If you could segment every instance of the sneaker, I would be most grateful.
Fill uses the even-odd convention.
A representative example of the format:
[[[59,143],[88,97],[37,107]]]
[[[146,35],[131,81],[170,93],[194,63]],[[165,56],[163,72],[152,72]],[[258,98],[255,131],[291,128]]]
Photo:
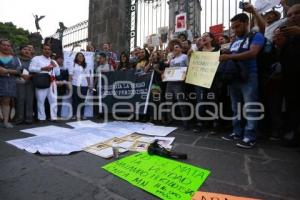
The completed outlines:
[[[16,119],[14,122],[15,125],[19,125],[23,123],[24,121],[21,119]]]
[[[71,119],[72,120],[77,120],[77,117],[76,116],[72,116]]]
[[[25,120],[25,124],[31,125],[33,122],[33,120]]]
[[[223,140],[230,141],[240,140],[242,137],[234,133],[232,133],[232,134],[221,137]]]
[[[254,147],[255,143],[256,143],[255,140],[252,140],[252,141],[248,138],[244,138],[244,139],[236,144],[236,146],[240,147],[241,148],[249,149]]]

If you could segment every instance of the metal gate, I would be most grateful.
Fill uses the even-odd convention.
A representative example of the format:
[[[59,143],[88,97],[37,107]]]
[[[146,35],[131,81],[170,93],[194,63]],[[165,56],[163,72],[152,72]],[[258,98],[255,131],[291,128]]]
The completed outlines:
[[[158,34],[158,29],[162,27],[168,27],[169,34],[170,33],[174,32],[175,17],[174,16],[181,12],[187,12],[188,16],[191,21],[189,29],[193,29],[194,37],[210,30],[209,27],[214,25],[223,24],[224,30],[229,30],[231,18],[238,13],[244,12],[239,7],[240,0],[128,0],[127,14],[129,18],[128,31],[128,39],[130,42],[130,49],[132,49],[136,46],[142,46],[146,42],[145,38],[150,35],[154,34]],[[72,48],[75,44],[80,44],[81,48],[85,48],[88,40],[88,21],[84,21],[65,30],[63,34],[63,44],[64,48]],[[58,38],[58,34],[54,34],[53,37]]]

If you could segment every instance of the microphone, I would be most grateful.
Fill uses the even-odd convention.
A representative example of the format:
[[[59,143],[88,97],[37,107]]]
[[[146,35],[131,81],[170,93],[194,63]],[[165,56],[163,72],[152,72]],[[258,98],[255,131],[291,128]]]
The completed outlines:
[[[175,152],[170,151],[158,144],[159,140],[155,140],[154,142],[149,145],[148,150],[148,154],[153,155],[157,155],[168,158],[179,159],[187,159],[187,154]]]

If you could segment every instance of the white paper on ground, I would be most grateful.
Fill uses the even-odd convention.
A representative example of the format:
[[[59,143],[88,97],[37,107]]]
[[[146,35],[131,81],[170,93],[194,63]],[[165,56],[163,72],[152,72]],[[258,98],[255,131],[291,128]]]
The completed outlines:
[[[68,125],[73,127],[74,128],[89,127],[100,127],[104,125],[103,123],[98,123],[88,120],[84,120],[82,121],[78,121],[66,123]]]
[[[79,146],[72,144],[63,142],[55,138],[53,138],[45,136],[36,136],[32,137],[7,141],[7,143],[11,144],[21,149],[23,149],[31,153],[36,153],[38,152],[45,155],[65,155],[69,154],[73,152],[81,151],[81,149]]]
[[[47,135],[51,134],[55,134],[68,131],[71,129],[62,127],[51,125],[50,126],[46,126],[34,128],[19,130],[22,132],[31,134],[39,136]]]
[[[153,137],[141,136],[143,137],[138,138],[137,141],[149,143],[151,143],[156,139]]]
[[[158,143],[162,146],[166,148],[171,149],[172,147],[171,145],[175,139],[175,137],[155,137],[156,140],[160,140],[159,141]]]
[[[86,147],[97,143],[102,142],[108,139],[107,137],[103,137],[96,135],[92,133],[85,133],[76,132],[69,134],[68,137],[60,136],[54,138],[62,142],[67,143],[73,144],[80,147],[82,149]]]
[[[173,127],[157,126],[148,126],[144,128],[137,133],[139,133],[147,135],[160,136],[166,136],[172,132],[177,129],[177,127]]]
[[[8,141],[8,143],[32,153],[40,152],[41,154],[50,155],[66,155],[72,152],[81,150],[87,147],[110,139],[117,136],[119,138],[137,132],[142,134],[160,136],[165,136],[176,129],[176,127],[171,127],[155,126],[149,123],[115,121],[106,123],[97,123],[87,120],[85,121],[80,121],[68,123],[70,125],[76,128],[73,129],[65,128],[53,125],[22,130],[22,132],[38,135],[33,137]],[[125,148],[119,151],[124,151],[132,146],[132,142],[126,141],[119,146]],[[152,143],[153,138],[144,136],[140,136],[142,142]],[[173,143],[169,140],[167,140],[169,143]],[[142,149],[138,145],[137,148]]]
[[[105,143],[100,143],[93,145],[86,148],[83,150],[85,151],[104,158],[109,158],[113,156],[113,152],[112,147],[108,145]],[[126,142],[129,142],[127,141],[126,141],[119,144],[118,143],[118,147],[123,147],[118,149],[119,153],[123,153],[127,151],[128,148],[126,147],[133,145]]]

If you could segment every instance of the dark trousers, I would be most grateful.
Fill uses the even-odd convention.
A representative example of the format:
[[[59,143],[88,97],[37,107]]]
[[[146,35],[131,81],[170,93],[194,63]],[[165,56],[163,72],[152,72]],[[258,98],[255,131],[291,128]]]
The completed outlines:
[[[26,121],[31,122],[33,119],[33,107],[34,91],[34,87],[31,81],[17,81],[17,90],[16,107],[16,111],[15,120],[20,122],[25,120]]]
[[[268,83],[264,85],[263,101],[265,108],[266,122],[266,130],[270,130],[271,131],[270,136],[277,137],[281,136],[280,135],[280,131],[283,129],[282,112],[283,94],[282,87],[282,83],[281,79],[277,78],[278,79],[271,79]]]
[[[72,89],[73,89],[72,98],[72,104],[73,116],[77,116],[79,111],[81,117],[83,117],[84,113],[84,107],[83,105],[85,101],[85,99],[87,95],[88,87],[82,87],[74,86],[73,84]],[[80,110],[80,111],[78,110],[79,108]]]
[[[187,103],[185,97],[184,82],[168,82],[166,88],[166,102],[173,102],[174,100],[179,103]],[[181,116],[182,117],[187,117],[187,110],[185,105],[180,105],[179,108]],[[170,120],[174,117],[171,115],[176,113],[174,112],[175,113],[169,112],[168,112],[167,116],[168,120]],[[186,120],[180,120],[182,121],[184,126],[187,126],[188,124],[188,120],[184,119]],[[169,97],[172,96],[172,98]]]

